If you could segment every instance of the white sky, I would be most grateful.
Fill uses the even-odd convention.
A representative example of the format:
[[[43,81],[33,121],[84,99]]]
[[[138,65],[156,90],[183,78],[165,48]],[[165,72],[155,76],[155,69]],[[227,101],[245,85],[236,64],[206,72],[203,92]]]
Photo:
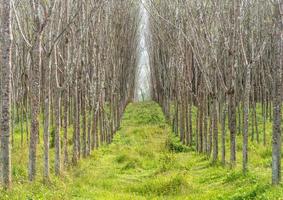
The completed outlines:
[[[142,93],[144,94],[145,98],[146,99],[150,99],[150,73],[149,60],[146,43],[146,40],[148,32],[148,14],[142,3],[141,5],[140,3],[141,20],[140,27],[139,26],[140,31],[139,46],[140,51],[138,53],[139,58],[138,69],[137,83],[136,94],[137,100],[142,100]],[[143,0],[143,4],[145,1],[146,0]]]

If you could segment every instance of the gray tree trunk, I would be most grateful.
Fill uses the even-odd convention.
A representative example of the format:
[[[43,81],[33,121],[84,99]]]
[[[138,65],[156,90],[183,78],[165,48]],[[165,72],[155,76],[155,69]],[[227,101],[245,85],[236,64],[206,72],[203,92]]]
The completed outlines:
[[[222,114],[222,124],[221,122],[222,126],[222,156],[221,161],[222,159],[222,164],[225,164],[226,162],[226,122],[227,108],[226,97],[223,98],[225,99],[224,102]]]
[[[11,84],[11,70],[12,66],[11,55],[12,35],[11,30],[11,17],[10,0],[2,0],[2,4],[1,25],[1,37],[0,35],[1,43],[1,76],[2,74],[1,80],[2,84],[1,85],[1,141],[1,153],[2,171],[3,183],[5,188],[10,188],[11,184],[11,158],[10,135],[10,118]]]
[[[61,172],[61,146],[60,129],[60,115],[61,99],[60,90],[56,88],[55,95],[55,103],[54,101],[55,107],[55,119],[56,117],[55,126],[55,175],[59,176]]]
[[[76,136],[78,136],[77,132],[78,132],[79,125],[78,120],[79,117],[77,116],[79,115],[78,110],[78,88],[77,84],[78,84],[76,79],[78,78],[76,77],[75,76],[74,93],[74,98],[73,102],[74,102],[73,121],[73,150],[72,161],[74,165],[76,165],[78,161],[78,150],[79,152],[78,145],[78,139],[80,139]]]
[[[282,115],[281,117],[282,91],[282,82],[281,78],[282,68],[282,48],[283,40],[282,42],[283,34],[283,21],[282,23],[283,17],[283,2],[282,0],[276,4],[274,13],[275,17],[276,29],[276,36],[277,42],[276,47],[277,47],[276,51],[277,61],[274,67],[273,81],[273,90],[274,88],[273,95],[273,124],[272,147],[272,184],[276,185],[280,183],[281,179],[281,125],[281,121]]]
[[[229,121],[230,127],[230,162],[232,168],[236,163],[236,113],[235,96],[234,91],[229,95],[229,99],[230,115]]]
[[[64,118],[63,122],[64,138],[63,142],[64,156],[64,164],[65,168],[67,166],[69,161],[68,154],[68,110],[69,100],[69,96],[67,91],[66,89],[64,94],[65,98],[64,101],[63,99],[64,107]]]
[[[36,155],[37,147],[39,132],[39,119],[40,101],[39,97],[40,89],[40,71],[39,73],[40,68],[39,66],[41,50],[40,51],[41,42],[38,41],[33,51],[34,61],[32,65],[33,68],[31,74],[32,72],[31,89],[31,129],[30,138],[29,143],[30,141],[29,154],[29,180],[32,181],[34,180],[36,173]]]
[[[247,172],[248,154],[248,139],[249,121],[249,105],[250,101],[249,101],[251,86],[251,66],[249,65],[247,66],[246,81],[245,85],[244,102],[244,108],[243,106],[244,113],[243,138],[243,172],[245,173]]]
[[[46,79],[45,77],[44,88],[44,111],[44,131],[43,135],[44,143],[44,170],[43,177],[44,181],[49,181],[50,170],[49,159],[49,135],[50,135],[49,131],[50,113],[50,76],[51,68],[50,70],[51,64],[51,60],[50,58],[49,68],[45,71]]]
[[[212,113],[213,117],[213,160],[215,163],[218,159],[218,125],[217,108],[217,100],[214,96],[213,102],[213,106],[212,104],[213,108],[211,109],[213,109]]]

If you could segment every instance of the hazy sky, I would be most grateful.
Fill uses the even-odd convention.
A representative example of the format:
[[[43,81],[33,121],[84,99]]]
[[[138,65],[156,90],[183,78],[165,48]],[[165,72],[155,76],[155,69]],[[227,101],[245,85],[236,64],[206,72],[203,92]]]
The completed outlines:
[[[140,51],[138,52],[139,54],[138,75],[136,92],[138,99],[138,100],[142,100],[142,93],[144,94],[146,99],[150,99],[150,75],[149,60],[146,43],[146,40],[148,32],[148,14],[146,10],[142,4],[140,6],[141,17],[140,32],[139,45],[141,46],[139,47]],[[145,0],[142,1],[145,2]]]

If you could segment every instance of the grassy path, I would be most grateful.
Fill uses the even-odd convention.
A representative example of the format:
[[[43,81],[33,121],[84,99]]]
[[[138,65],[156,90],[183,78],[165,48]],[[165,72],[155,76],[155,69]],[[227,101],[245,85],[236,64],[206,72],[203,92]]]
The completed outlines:
[[[100,150],[78,170],[74,174],[74,182],[70,196],[85,199],[193,199],[273,199],[279,199],[280,195],[275,189],[271,189],[267,180],[262,177],[257,177],[256,174],[251,174],[246,177],[242,176],[241,170],[237,170],[232,171],[219,165],[213,166],[206,157],[197,155],[178,143],[177,139],[173,137],[169,127],[165,122],[164,117],[159,107],[155,103],[130,104],[126,111],[121,129],[110,146]],[[273,196],[273,192],[278,194]]]
[[[22,199],[56,199],[103,199],[107,200],[112,199],[118,200],[161,199],[190,199],[194,200],[217,199],[231,199],[235,200],[246,199],[280,199],[283,195],[282,187],[274,188],[270,188],[269,179],[266,175],[269,171],[261,173],[256,172],[244,177],[240,169],[230,170],[218,164],[212,166],[210,162],[206,157],[198,155],[186,147],[179,144],[178,140],[174,137],[170,131],[170,127],[166,124],[160,108],[155,103],[149,102],[147,103],[138,103],[129,105],[124,116],[121,128],[115,137],[114,141],[111,145],[103,147],[93,153],[91,157],[80,162],[78,166],[72,169],[61,178],[57,179],[49,186],[44,185],[40,181],[32,184],[16,185],[12,191],[3,195],[1,199]]]
[[[72,196],[84,199],[149,199],[145,196],[154,196],[171,193],[173,195],[180,191],[184,185],[183,181],[180,175],[159,176],[159,174],[165,172],[167,167],[172,164],[166,163],[171,161],[171,155],[167,153],[166,144],[169,137],[168,128],[165,123],[164,118],[159,107],[151,103],[133,104],[129,106],[124,116],[122,125],[113,142],[109,147],[105,147],[95,153],[92,159],[85,162],[81,168],[74,173],[74,183],[71,188],[78,188],[72,191]]]

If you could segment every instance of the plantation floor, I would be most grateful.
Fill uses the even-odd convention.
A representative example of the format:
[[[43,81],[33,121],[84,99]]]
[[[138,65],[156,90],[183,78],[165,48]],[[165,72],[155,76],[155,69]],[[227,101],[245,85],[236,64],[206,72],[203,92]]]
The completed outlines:
[[[14,183],[13,189],[9,192],[0,191],[0,199],[108,199],[134,200],[145,199],[189,199],[193,200],[220,199],[283,199],[283,187],[270,187],[270,167],[255,167],[253,172],[251,172],[246,176],[242,175],[240,167],[232,170],[219,164],[212,165],[210,161],[204,156],[196,154],[190,149],[179,144],[178,139],[173,136],[158,105],[151,102],[145,103],[140,103],[130,104],[125,112],[121,128],[116,135],[112,144],[101,148],[93,153],[91,157],[81,161],[78,166],[68,170],[61,178],[57,178],[53,177],[52,182],[48,185],[43,184],[41,180],[38,180],[34,183],[22,182]]]

